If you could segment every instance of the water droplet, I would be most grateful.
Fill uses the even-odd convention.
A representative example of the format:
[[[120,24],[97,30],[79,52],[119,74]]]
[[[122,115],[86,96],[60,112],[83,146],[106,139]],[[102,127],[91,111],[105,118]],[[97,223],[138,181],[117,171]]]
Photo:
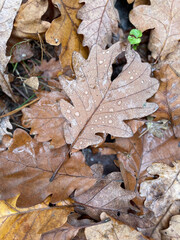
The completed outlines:
[[[114,112],[114,110],[115,109],[111,108],[110,107],[109,112]]]
[[[108,54],[109,52],[109,50],[105,52]]]
[[[100,111],[102,111],[102,108],[100,108]]]
[[[55,42],[56,43],[60,42],[59,41],[56,37]]]
[[[103,118],[99,117],[99,121],[100,120]]]
[[[91,128],[92,131],[94,128]]]
[[[131,76],[130,79],[133,79],[133,76]]]
[[[129,70],[128,74],[132,73],[130,72]]]
[[[107,114],[105,117],[106,118],[108,118]]]
[[[88,93],[86,90],[85,92],[86,96]]]
[[[101,122],[104,124],[104,121]]]
[[[104,62],[100,60],[99,63],[100,65]]]
[[[137,71],[135,74],[138,75]]]
[[[112,120],[107,121],[111,124],[112,122]]]
[[[79,117],[80,116],[79,112],[75,112],[75,116]]]
[[[97,119],[94,121],[97,122]]]
[[[121,105],[122,101],[118,101],[118,105]]]
[[[106,63],[105,66],[106,67],[107,67]]]
[[[80,145],[82,145],[82,141],[81,140]]]
[[[105,51],[102,52],[104,56],[105,52]]]
[[[141,82],[142,83],[144,83],[143,79]]]
[[[68,113],[72,112],[68,109],[67,112]]]

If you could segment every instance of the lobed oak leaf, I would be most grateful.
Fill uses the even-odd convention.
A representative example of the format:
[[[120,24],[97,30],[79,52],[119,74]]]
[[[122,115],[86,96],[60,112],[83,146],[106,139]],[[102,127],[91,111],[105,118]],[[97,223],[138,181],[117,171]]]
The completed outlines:
[[[161,232],[163,236],[163,239],[166,240],[175,240],[180,239],[180,215],[176,215],[172,217],[170,221],[169,226],[168,228],[162,231]]]
[[[0,30],[1,35],[0,40],[0,85],[3,91],[4,92],[11,98],[15,101],[15,98],[12,91],[9,78],[7,74],[4,74],[5,70],[10,59],[10,57],[7,57],[6,54],[6,45],[9,38],[11,34],[13,27],[13,22],[19,8],[21,4],[22,0],[1,0],[0,7],[0,17],[1,21]]]
[[[168,166],[167,164],[161,163],[155,163],[150,166],[147,170],[150,175],[152,176],[156,175],[160,176],[156,179],[152,180],[147,180],[142,183],[141,182],[140,190],[140,194],[142,197],[146,197],[146,199],[144,203],[145,207],[146,207],[152,211],[153,211],[156,217],[163,215],[172,203],[177,200],[180,200],[180,195],[179,191],[180,187],[180,164],[179,157],[176,162],[173,163],[173,167]]]
[[[152,113],[154,114],[152,115],[156,117],[156,120],[167,119],[170,121],[174,132],[174,134],[177,138],[180,137],[180,79],[172,69],[169,65],[164,65],[159,71],[155,73],[156,78],[160,80],[160,86],[157,92],[152,98],[150,101],[154,102],[158,104],[159,108],[156,113]]]
[[[78,12],[77,17],[81,19],[82,20],[81,24],[80,24],[77,32],[84,35],[83,46],[88,46],[90,50],[93,45],[97,44],[102,47],[101,48],[105,49],[106,45],[111,43],[112,33],[118,33],[118,26],[119,16],[117,11],[114,6],[115,1],[117,0],[94,0],[93,2],[90,0],[81,0],[78,2],[83,3],[85,3]]]
[[[89,167],[85,164],[85,160],[81,152],[77,152],[71,155],[71,157],[64,162],[68,152],[67,145],[58,149],[51,150],[48,142],[40,143],[30,137],[24,130],[16,129],[14,133],[13,138],[9,145],[8,150],[0,153],[0,167],[1,171],[0,176],[1,182],[0,191],[0,195],[3,200],[16,196],[18,193],[20,195],[17,201],[17,207],[29,207],[41,202],[50,195],[52,195],[51,202],[54,203],[68,198],[68,196],[74,192],[74,196],[81,194],[92,186],[93,186],[96,181],[92,176],[92,172]],[[61,162],[62,165],[53,182],[48,181]]]
[[[179,12],[180,8],[180,4],[179,0],[173,0],[167,1],[161,0],[157,1],[155,0],[151,0],[151,6],[146,6],[142,5],[135,8],[131,11],[129,16],[132,23],[135,27],[143,32],[148,29],[152,29],[149,42],[149,48],[152,53],[152,57],[155,58],[159,57],[163,60],[168,54],[174,51],[177,45],[180,38],[180,32],[179,27],[180,17]]]
[[[37,142],[41,142],[50,141],[51,147],[58,148],[66,144],[64,138],[63,129],[63,125],[65,121],[65,119],[62,114],[61,111],[59,103],[60,99],[67,99],[67,98],[64,94],[57,91],[47,92],[44,91],[37,94],[40,99],[38,102],[32,105],[28,108],[25,108],[22,110],[23,114],[22,121],[22,125],[27,128],[31,128],[30,134],[38,136],[36,138]]]
[[[71,104],[64,100],[61,100],[60,104],[62,113],[68,121],[64,126],[65,139],[68,144],[72,144],[72,148],[79,149],[86,148],[87,146],[100,144],[104,139],[96,133],[101,133],[110,134],[116,137],[131,137],[133,134],[131,129],[128,125],[124,123],[124,120],[143,117],[157,110],[157,105],[153,103],[147,103],[146,100],[152,96],[157,91],[159,84],[157,80],[149,76],[151,71],[149,63],[142,63],[139,54],[130,50],[126,52],[127,63],[118,77],[111,83],[112,65],[115,58],[121,51],[119,42],[106,50],[102,50],[98,45],[94,45],[87,60],[86,60],[78,53],[74,53],[73,58],[73,65],[76,75],[77,80],[68,81],[65,77],[61,77],[60,80],[63,88],[73,103]]]
[[[80,20],[76,18],[77,12],[82,5],[79,2],[79,0],[53,0],[54,5],[58,7],[59,8],[61,12],[61,16],[56,19],[52,21],[51,25],[47,31],[45,36],[48,43],[55,46],[61,44],[61,53],[59,57],[60,60],[62,65],[63,69],[67,66],[71,67],[72,55],[73,52],[76,51],[80,52],[85,58],[87,57],[88,53],[87,49],[82,46],[82,41],[81,36],[77,34],[77,29],[80,23]]]
[[[0,239],[3,240],[17,239],[20,240],[22,239],[27,240],[31,239],[36,240],[40,240],[42,233],[46,232],[58,227],[61,227],[67,220],[68,215],[73,211],[72,207],[67,206],[72,203],[68,200],[65,202],[60,202],[53,208],[48,205],[50,199],[48,199],[44,202],[33,207],[23,209],[16,207],[17,197],[4,201],[0,201],[0,210],[1,208],[0,217]]]

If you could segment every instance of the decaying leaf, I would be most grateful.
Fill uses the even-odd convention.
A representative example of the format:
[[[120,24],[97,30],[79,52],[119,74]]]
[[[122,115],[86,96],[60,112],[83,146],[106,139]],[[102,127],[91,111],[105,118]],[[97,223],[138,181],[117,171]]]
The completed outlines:
[[[26,60],[32,57],[34,54],[32,50],[32,48],[29,42],[30,41],[24,41],[26,42],[22,42],[12,47],[11,52],[11,58],[10,62],[13,63],[21,62],[22,60]]]
[[[38,90],[39,86],[39,82],[38,77],[31,77],[27,79],[24,81],[24,83],[33,89]]]
[[[5,200],[20,194],[17,203],[17,207],[29,207],[34,205],[40,203],[50,195],[52,195],[51,203],[53,203],[66,199],[73,191],[75,196],[81,194],[95,184],[95,180],[92,176],[92,172],[89,167],[85,164],[85,160],[81,152],[73,153],[70,158],[63,163],[67,155],[67,147],[65,146],[51,151],[49,142],[39,143],[30,137],[24,130],[16,129],[13,136],[13,140],[10,144],[7,151],[2,152],[0,155],[0,165],[1,171],[0,176],[1,182],[0,191],[1,199]],[[62,165],[53,182],[48,181],[60,163],[62,163]]]
[[[10,97],[15,101],[11,87],[9,82],[9,78],[7,74],[4,74],[4,72],[8,63],[10,59],[10,57],[7,57],[6,54],[6,45],[9,38],[10,37],[13,26],[13,22],[19,8],[21,4],[22,0],[1,0],[0,7],[0,23],[1,21],[0,28],[0,34],[1,32],[0,39],[0,85],[3,91]]]
[[[163,215],[171,204],[175,201],[180,199],[180,195],[179,191],[180,187],[180,161],[178,161],[173,163],[173,167],[168,166],[167,164],[159,163],[155,163],[147,169],[147,171],[151,176],[156,175],[160,176],[156,179],[152,180],[147,180],[142,183],[141,182],[140,190],[140,194],[142,197],[146,197],[146,199],[144,205],[152,211],[153,211],[156,217]]]
[[[169,224],[171,225],[166,229],[162,231],[161,232],[163,236],[163,240],[175,240],[180,239],[180,215],[175,215],[177,216],[173,216],[171,219]]]
[[[166,65],[161,68],[159,72],[156,72],[155,76],[160,80],[160,87],[155,95],[150,101],[154,102],[158,104],[159,108],[156,113],[152,115],[156,117],[156,120],[167,119],[171,122],[173,128],[174,134],[176,137],[180,137],[180,76],[179,78],[173,70],[172,70],[170,66]]]
[[[85,4],[78,12],[77,17],[83,20],[80,25],[78,29],[78,33],[84,35],[83,46],[88,46],[90,50],[93,45],[97,44],[102,47],[100,48],[106,49],[104,48],[108,45],[107,44],[111,43],[112,33],[118,33],[118,24],[119,18],[118,13],[114,6],[114,4],[116,0],[94,0],[93,2],[90,0],[82,0],[78,1],[81,3],[85,3]]]
[[[138,6],[141,5],[149,5],[150,4],[150,0],[128,0],[126,1],[130,4],[134,2],[133,7],[133,8]]]
[[[17,15],[14,23],[13,36],[19,37],[22,38],[26,38],[39,39],[37,34],[45,33],[48,28],[49,28],[50,24],[49,22],[41,20],[42,17],[47,10],[48,6],[48,0],[28,0],[26,3],[22,4]]]
[[[87,240],[95,240],[93,239],[100,240],[112,239],[121,240],[144,240],[148,239],[139,232],[132,228],[122,223],[107,215],[106,213],[102,213],[101,216],[101,220],[104,220],[104,223],[95,225],[96,226],[88,227],[85,229],[85,233]],[[107,223],[106,221],[107,219]]]
[[[73,58],[73,65],[76,75],[76,80],[68,81],[65,77],[61,77],[60,81],[64,89],[71,100],[73,105],[63,100],[60,101],[61,110],[63,114],[69,122],[64,125],[66,142],[76,149],[82,149],[90,145],[96,145],[102,143],[102,137],[96,134],[99,133],[106,133],[116,137],[131,137],[133,134],[131,129],[128,125],[124,123],[124,120],[143,117],[153,112],[157,109],[157,104],[145,102],[149,98],[157,91],[159,84],[157,80],[149,76],[151,71],[149,63],[142,63],[139,55],[134,51],[129,50],[126,54],[127,62],[119,76],[111,83],[112,65],[115,58],[121,51],[119,41],[107,50],[102,50],[98,45],[94,45],[87,60],[86,60],[78,53],[74,53]]]
[[[50,28],[47,30],[46,35],[46,41],[50,44],[56,46],[60,44],[61,44],[62,48],[61,49],[60,60],[63,68],[67,66],[71,67],[72,55],[72,54],[75,50],[76,51],[80,52],[86,59],[88,53],[86,49],[82,46],[82,41],[81,36],[77,34],[77,29],[80,23],[80,20],[76,18],[77,12],[82,5],[79,2],[79,0],[52,0],[53,3],[59,8],[61,12],[61,16],[58,18],[52,21]]]
[[[55,208],[50,208],[48,205],[49,200],[33,207],[20,209],[16,207],[16,203],[17,197],[4,201],[0,201],[0,210],[1,208],[0,217],[0,240],[8,240],[12,239],[23,240],[21,239],[28,240],[32,239],[35,240],[41,240],[41,234],[47,231],[49,231],[55,228],[60,227],[66,222],[69,214],[74,208],[66,206],[71,203],[69,200],[65,202],[61,202],[57,204]]]
[[[7,129],[12,129],[13,128],[9,120],[9,117],[5,117],[5,118],[0,119],[0,143],[2,139],[2,137],[6,134],[11,135],[11,134],[10,131],[9,133]]]
[[[65,119],[62,114],[61,111],[59,103],[60,99],[67,99],[64,94],[61,93],[57,91],[49,92],[45,92],[45,91],[38,94],[40,100],[36,103],[30,106],[30,108],[25,108],[22,110],[23,114],[22,122],[23,126],[27,128],[31,128],[30,134],[35,135],[37,135],[37,141],[41,142],[50,141],[51,147],[58,148],[66,144],[64,138],[63,129],[63,125],[65,121]]]
[[[133,9],[130,14],[130,20],[135,27],[143,32],[148,29],[152,29],[149,42],[149,48],[152,53],[153,58],[161,57],[162,60],[170,53],[174,51],[177,45],[180,38],[180,27],[179,29],[180,15],[179,13],[180,9],[180,4],[179,0],[171,0],[167,1],[161,0],[155,1],[157,0],[151,0],[151,6],[139,6]]]

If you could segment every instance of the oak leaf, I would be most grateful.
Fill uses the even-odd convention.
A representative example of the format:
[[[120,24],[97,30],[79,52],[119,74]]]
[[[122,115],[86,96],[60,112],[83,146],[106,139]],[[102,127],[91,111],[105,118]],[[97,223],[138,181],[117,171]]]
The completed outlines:
[[[118,221],[111,217],[107,215],[107,214],[103,212],[101,215],[101,220],[104,220],[104,223],[98,224],[94,226],[88,227],[85,230],[85,234],[87,239],[90,240],[95,240],[93,239],[99,240],[114,239],[119,240],[123,239],[124,240],[139,240],[139,239],[143,240],[147,240],[149,238],[147,238],[141,233],[119,221]]]
[[[0,7],[0,17],[1,21],[0,30],[1,35],[0,40],[0,85],[3,91],[4,92],[15,101],[15,96],[14,98],[13,93],[9,82],[9,78],[7,74],[4,74],[5,70],[10,59],[10,57],[7,57],[6,54],[6,45],[9,38],[11,34],[11,32],[13,28],[13,22],[19,8],[21,4],[22,0],[1,0]]]
[[[16,17],[14,24],[13,35],[14,37],[27,38],[37,39],[39,40],[38,34],[41,34],[46,32],[50,25],[50,23],[41,19],[43,15],[44,15],[48,8],[48,0],[28,0],[27,2],[22,4]]]
[[[63,94],[57,91],[47,92],[44,91],[37,94],[40,99],[38,102],[32,105],[28,108],[25,108],[21,111],[23,112],[22,125],[27,128],[31,128],[30,134],[35,135],[37,136],[36,140],[40,142],[50,141],[51,147],[58,148],[66,144],[64,138],[63,129],[63,125],[65,121],[65,119],[62,114],[61,112],[59,103],[60,99],[67,99],[67,97]]]
[[[4,201],[0,201],[0,210],[1,208],[0,217],[0,239],[3,240],[14,239],[23,240],[21,239],[28,240],[32,239],[35,240],[40,240],[42,233],[46,232],[58,227],[61,227],[67,220],[68,215],[73,211],[73,207],[68,207],[68,204],[72,204],[69,200],[65,202],[59,202],[56,207],[50,208],[48,204],[50,199],[48,199],[44,202],[33,207],[20,209],[16,207],[17,196],[15,198]]]
[[[93,2],[90,0],[82,0],[78,1],[81,3],[85,3],[78,12],[77,17],[81,19],[82,21],[78,29],[78,33],[84,35],[83,46],[88,46],[90,50],[93,45],[97,44],[102,47],[101,48],[105,49],[106,45],[111,43],[112,33],[118,33],[118,22],[119,18],[118,13],[114,6],[114,4],[116,0],[94,0]]]
[[[180,38],[180,29],[179,27],[180,17],[179,13],[180,9],[180,4],[179,0],[173,0],[167,1],[161,0],[157,1],[155,0],[151,0],[151,6],[146,6],[142,5],[135,8],[131,11],[129,16],[132,23],[135,27],[143,32],[148,29],[154,29],[151,32],[149,43],[148,47],[152,53],[153,58],[161,57],[162,60],[170,53],[174,51],[177,45]]]
[[[126,1],[130,4],[134,2],[133,7],[133,8],[138,6],[141,5],[149,5],[150,4],[150,0],[128,0]]]
[[[120,75],[111,83],[112,65],[115,58],[121,51],[119,42],[106,50],[102,50],[98,45],[94,45],[87,60],[86,60],[78,53],[73,53],[73,65],[76,75],[76,80],[68,81],[65,77],[61,77],[60,80],[63,88],[73,103],[71,104],[64,100],[60,101],[61,110],[63,114],[69,122],[64,125],[65,137],[67,143],[72,144],[72,148],[79,149],[85,148],[90,145],[96,145],[102,143],[102,137],[96,134],[101,133],[110,134],[116,137],[131,137],[133,134],[131,129],[128,125],[124,123],[124,120],[143,117],[153,112],[157,109],[157,104],[146,102],[146,99],[150,98],[157,90],[159,86],[157,79],[149,77],[151,70],[149,63],[142,63],[139,55],[134,51],[128,50],[126,54],[127,63],[124,67]]]
[[[49,142],[39,143],[30,137],[24,130],[16,129],[13,136],[13,139],[10,144],[7,151],[0,153],[0,165],[1,171],[0,178],[1,180],[0,193],[3,200],[16,196],[18,193],[20,195],[17,201],[17,207],[29,207],[41,202],[50,195],[52,195],[51,203],[53,203],[67,199],[70,194],[74,192],[75,196],[79,195],[94,185],[96,181],[92,176],[92,172],[89,167],[85,164],[85,160],[81,152],[74,153],[72,156],[63,163],[67,155],[67,147],[65,146],[58,149],[51,150]],[[53,182],[48,181],[61,162],[62,165]]]
[[[175,240],[180,239],[180,215],[176,215],[172,217],[170,221],[169,226],[168,228],[162,231],[161,232],[163,236],[163,239],[166,240]]]
[[[79,52],[86,58],[88,54],[88,51],[82,45],[82,41],[81,36],[77,34],[77,29],[80,23],[80,20],[76,18],[77,12],[82,5],[79,2],[79,0],[53,0],[54,5],[58,7],[59,8],[61,12],[61,16],[56,19],[52,21],[51,25],[47,31],[45,36],[48,43],[55,46],[61,44],[62,48],[61,49],[60,60],[63,68],[67,66],[73,67],[71,65],[72,58],[72,54],[75,50]]]
[[[156,117],[156,120],[166,119],[170,121],[174,132],[175,137],[180,137],[180,76],[179,78],[173,70],[172,70],[170,66],[166,65],[164,65],[159,71],[155,73],[156,78],[160,80],[160,86],[157,92],[152,98],[150,101],[154,102],[158,104],[159,108],[156,113],[152,115]]]
[[[142,183],[141,182],[140,190],[140,194],[142,197],[146,197],[145,204],[144,202],[145,207],[146,207],[152,211],[153,211],[156,217],[163,215],[172,203],[177,200],[180,200],[180,196],[179,192],[180,186],[180,163],[179,159],[175,162],[173,162],[173,167],[168,166],[167,164],[161,163],[155,163],[150,166],[147,170],[148,173],[152,176],[156,175],[160,176],[156,179],[152,180],[147,180]]]

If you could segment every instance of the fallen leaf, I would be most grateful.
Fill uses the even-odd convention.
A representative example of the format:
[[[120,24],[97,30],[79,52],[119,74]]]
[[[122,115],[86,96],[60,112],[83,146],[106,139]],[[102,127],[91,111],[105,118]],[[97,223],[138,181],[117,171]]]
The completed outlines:
[[[93,2],[90,0],[81,0],[78,2],[83,3],[85,3],[78,12],[77,17],[81,19],[82,21],[79,27],[77,32],[84,35],[83,46],[88,46],[90,50],[91,49],[93,45],[97,44],[102,47],[101,48],[105,49],[106,46],[111,43],[112,33],[117,34],[118,32],[118,26],[119,16],[117,11],[114,6],[116,0],[94,0]]]
[[[143,32],[148,29],[152,29],[149,41],[149,48],[152,53],[152,57],[155,58],[159,57],[163,60],[168,54],[174,51],[180,39],[180,34],[179,25],[180,17],[179,13],[180,7],[180,2],[177,0],[171,0],[167,1],[161,0],[157,1],[155,0],[151,0],[151,6],[146,6],[142,5],[135,8],[131,11],[129,17],[131,22],[135,27]]]
[[[179,181],[180,174],[179,176],[180,170],[180,161],[176,161],[178,162],[173,162],[173,167],[168,166],[167,164],[161,163],[155,163],[147,169],[147,171],[153,178],[154,174],[160,176],[156,179],[152,180],[147,180],[142,183],[141,182],[140,190],[140,194],[142,197],[146,197],[146,199],[144,203],[145,207],[146,207],[152,211],[153,211],[156,217],[163,215],[171,204],[175,201],[180,199],[179,188],[180,190],[180,179]]]
[[[0,30],[1,34],[0,41],[0,85],[3,91],[4,92],[15,101],[16,101],[11,88],[9,78],[7,74],[4,74],[6,67],[10,59],[10,57],[7,57],[6,54],[6,45],[9,38],[10,37],[13,26],[13,22],[19,8],[21,4],[22,0],[1,0],[0,9],[0,17],[1,21]]]
[[[39,86],[39,81],[37,77],[31,77],[27,79],[24,81],[25,84],[29,86],[33,89],[38,90]]]
[[[22,60],[26,60],[32,57],[33,57],[34,53],[33,54],[32,48],[29,42],[30,41],[26,42],[28,41],[24,42],[22,42],[18,44],[16,44],[13,48],[12,46],[11,52],[12,50],[11,54],[11,58],[10,62],[13,63],[21,62]]]
[[[62,45],[60,57],[60,61],[62,65],[63,68],[67,66],[73,67],[71,65],[72,58],[72,54],[75,50],[76,51],[80,52],[86,59],[88,53],[87,49],[83,48],[81,36],[80,37],[77,33],[77,29],[80,23],[80,20],[76,18],[77,12],[82,5],[80,3],[79,5],[79,0],[52,0],[55,6],[59,8],[61,12],[61,16],[52,21],[51,25],[47,31],[45,37],[46,37],[46,41],[50,44],[56,46],[60,44]]]
[[[163,236],[163,239],[166,240],[175,240],[180,239],[180,215],[175,215],[177,216],[173,216],[171,219],[169,224],[170,226],[166,229],[162,231],[161,232]]]
[[[138,239],[144,240],[148,239],[139,232],[132,228],[127,225],[124,224],[107,215],[106,213],[102,213],[101,216],[101,220],[104,220],[104,223],[95,225],[95,226],[88,227],[85,229],[85,233],[87,240],[95,240],[93,239],[100,240],[104,240],[111,239],[122,240],[120,239],[127,240],[140,240]],[[107,219],[107,223],[106,221]]]
[[[171,122],[173,128],[174,134],[176,137],[180,137],[180,76],[179,78],[173,70],[172,70],[170,66],[166,65],[160,69],[160,71],[155,74],[156,78],[160,79],[160,86],[156,94],[152,98],[150,101],[154,102],[158,104],[159,108],[156,113],[152,114],[152,115],[156,117],[156,120],[167,119]]]
[[[157,110],[157,104],[146,102],[146,99],[150,98],[157,90],[159,86],[157,79],[149,77],[151,70],[149,63],[142,63],[139,55],[134,51],[128,50],[126,54],[127,63],[124,67],[120,75],[111,83],[112,65],[115,58],[121,51],[119,42],[106,50],[102,50],[98,45],[94,45],[87,60],[86,60],[78,53],[73,53],[73,65],[76,75],[77,80],[68,81],[65,77],[61,77],[60,80],[63,88],[71,100],[73,105],[64,100],[60,101],[61,111],[68,121],[64,126],[64,132],[66,141],[68,144],[72,144],[72,148],[79,149],[87,148],[87,146],[100,144],[102,141],[102,137],[96,134],[101,133],[110,134],[115,137],[131,137],[133,134],[131,129],[128,125],[124,123],[124,120],[143,117]]]
[[[140,5],[150,5],[150,0],[128,0],[126,1],[130,4],[134,2],[133,7],[134,8]]]
[[[63,126],[65,119],[62,114],[61,111],[59,103],[60,99],[64,98],[67,99],[67,98],[64,94],[57,91],[49,92],[44,92],[46,91],[36,94],[39,96],[40,100],[36,103],[30,106],[30,108],[25,108],[21,111],[23,112],[22,125],[27,128],[31,128],[30,134],[35,135],[37,135],[36,141],[41,142],[50,141],[51,147],[58,148],[66,144],[65,139],[64,141]]]
[[[41,19],[43,15],[44,15],[48,8],[48,0],[28,0],[27,2],[22,4],[15,19],[14,26],[14,28],[12,34],[14,37],[25,38],[35,39],[39,40],[38,34],[41,34],[46,32],[50,25],[50,23]]]
[[[33,207],[29,208],[17,208],[16,205],[17,197],[4,201],[0,201],[0,207],[1,211],[0,216],[0,236],[1,240],[5,240],[16,239],[20,240],[22,239],[27,240],[31,239],[36,240],[41,240],[41,234],[52,229],[63,226],[67,220],[68,215],[73,211],[73,208],[67,205],[72,203],[66,200],[66,202],[62,202],[58,203],[56,207],[48,207],[48,201],[42,203]]]
[[[13,127],[9,120],[9,117],[5,117],[5,118],[0,119],[0,143],[2,140],[3,136],[7,134],[10,135],[12,134],[6,129],[12,129]]]
[[[49,142],[39,143],[30,137],[24,130],[16,129],[13,136],[13,140],[8,148],[8,150],[0,153],[0,162],[1,172],[0,176],[1,180],[0,193],[3,200],[13,197],[20,193],[20,195],[17,201],[17,207],[29,207],[42,202],[50,195],[52,195],[51,202],[53,203],[67,199],[74,191],[74,196],[81,194],[92,186],[93,186],[96,181],[92,176],[92,172],[89,167],[85,164],[85,160],[81,152],[74,153],[71,157],[64,162],[67,155],[67,147],[65,146],[51,151]],[[60,163],[63,163],[53,182],[48,181]]]

